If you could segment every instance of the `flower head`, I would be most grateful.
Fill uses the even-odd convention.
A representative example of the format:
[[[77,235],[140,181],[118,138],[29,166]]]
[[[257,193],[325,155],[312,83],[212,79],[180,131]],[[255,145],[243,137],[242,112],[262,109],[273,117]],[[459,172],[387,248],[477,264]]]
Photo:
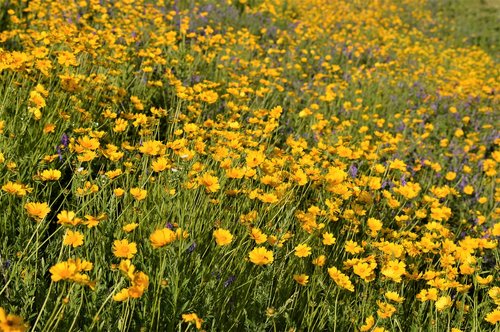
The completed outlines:
[[[300,257],[300,258],[309,256],[311,253],[311,247],[310,247],[306,244],[299,244],[295,249],[295,256]]]
[[[268,250],[264,247],[256,247],[249,253],[249,257],[251,262],[257,265],[266,265],[270,264],[274,261],[273,252]]]
[[[127,258],[129,259],[133,257],[137,252],[137,248],[136,243],[132,242],[128,243],[130,242],[126,239],[122,239],[124,240],[115,240],[113,243],[113,252],[116,258]]]
[[[84,237],[82,233],[75,231],[67,230],[65,236],[64,234],[63,243],[65,245],[70,245],[75,248],[79,246],[83,245],[84,241],[83,242]]]
[[[46,217],[51,210],[48,204],[47,203],[31,202],[25,204],[25,208],[28,214],[37,221],[40,221]]]
[[[159,248],[164,246],[172,242],[176,239],[176,233],[170,229],[168,228],[165,228],[154,231],[150,236],[150,241],[154,249]]]
[[[305,274],[297,274],[299,275],[294,275],[293,278],[299,285],[306,286],[309,280],[309,276]]]
[[[227,245],[231,243],[233,239],[233,236],[228,230],[220,228],[213,232],[213,235],[218,246],[223,246]]]

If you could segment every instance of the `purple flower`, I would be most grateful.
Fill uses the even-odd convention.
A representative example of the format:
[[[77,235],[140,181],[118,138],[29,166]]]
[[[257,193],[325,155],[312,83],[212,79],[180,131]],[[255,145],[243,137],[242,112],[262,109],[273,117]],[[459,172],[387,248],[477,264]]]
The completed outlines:
[[[390,187],[388,188],[391,189],[394,187],[394,183],[391,181],[386,181],[388,180],[384,181],[382,184],[382,187],[380,188],[385,189],[386,187]]]
[[[57,146],[56,148],[59,159],[61,161],[63,160],[62,153],[60,146]]]
[[[187,250],[188,253],[192,253],[195,249],[197,246],[196,242],[193,242]]]
[[[404,186],[408,185],[407,184],[407,182],[405,176],[406,175],[402,175],[401,179],[400,182],[401,180],[401,185]]]
[[[67,135],[64,132],[61,137],[61,146],[62,144],[65,149],[67,147],[69,143],[69,139]]]
[[[236,276],[233,275],[229,277],[224,283],[224,287],[228,287],[229,286],[235,281],[236,277]]]
[[[358,171],[358,169],[355,164],[354,164],[350,166],[349,170],[349,174],[352,178],[356,178]]]
[[[167,222],[165,226],[167,228],[171,230],[173,230],[174,226],[173,228],[173,224],[172,224],[168,222]]]

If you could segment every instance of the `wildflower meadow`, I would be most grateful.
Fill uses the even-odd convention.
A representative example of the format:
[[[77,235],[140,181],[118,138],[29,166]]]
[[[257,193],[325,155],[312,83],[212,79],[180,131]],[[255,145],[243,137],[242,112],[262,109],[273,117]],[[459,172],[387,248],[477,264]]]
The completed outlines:
[[[0,8],[0,331],[299,331],[500,331],[500,201],[499,24],[500,3],[492,0],[2,0]]]

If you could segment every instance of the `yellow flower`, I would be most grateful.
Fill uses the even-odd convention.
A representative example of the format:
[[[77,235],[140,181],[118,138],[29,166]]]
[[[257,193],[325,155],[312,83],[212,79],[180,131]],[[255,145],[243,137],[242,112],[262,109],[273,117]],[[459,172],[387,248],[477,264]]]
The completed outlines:
[[[381,221],[377,219],[373,218],[370,218],[367,220],[367,224],[370,229],[371,233],[371,236],[376,236],[379,230],[380,231],[382,229],[382,225],[383,225]]]
[[[85,215],[86,222],[85,220],[84,224],[89,228],[92,228],[97,226],[102,221],[108,218],[106,214],[101,214],[97,216],[87,215]]]
[[[130,194],[138,201],[144,200],[146,198],[147,194],[147,190],[142,189],[138,188],[131,188],[130,190]]]
[[[406,171],[406,164],[402,161],[398,159],[394,159],[396,160],[390,161],[389,168],[390,169],[396,169],[401,171],[404,172]]]
[[[29,203],[25,203],[25,208],[30,217],[34,218],[36,221],[40,221],[46,217],[51,210],[49,207],[50,206],[46,203],[33,202]]]
[[[364,250],[363,248],[359,246],[356,242],[350,240],[345,242],[345,251],[352,254],[357,254],[363,252]]]
[[[431,288],[429,289],[422,289],[419,294],[417,294],[416,298],[420,300],[422,302],[429,301],[427,300],[435,301],[437,300],[438,290],[435,288]]]
[[[153,161],[151,167],[154,172],[161,172],[171,167],[171,164],[169,160],[164,157],[161,157]]]
[[[359,276],[366,281],[371,281],[373,274],[373,271],[372,266],[365,262],[361,262],[353,266],[353,272],[357,275]]]
[[[61,51],[58,56],[58,63],[63,66],[65,67],[74,66],[78,66],[78,62],[75,55],[73,53],[66,51]]]
[[[127,232],[128,233],[129,233],[136,229],[139,225],[138,223],[129,223],[127,224],[122,227],[123,231]]]
[[[250,235],[250,236],[256,243],[257,244],[261,244],[266,242],[267,240],[267,235],[264,234],[260,229],[256,228],[252,228]]]
[[[74,232],[70,230],[67,230],[65,236],[64,234],[63,243],[65,245],[70,245],[75,248],[79,246],[83,245],[84,241],[83,242],[84,237],[83,234],[77,231]]]
[[[377,311],[377,315],[382,319],[389,318],[396,312],[396,308],[392,305],[384,302],[377,301],[377,304],[379,308]]]
[[[160,141],[145,141],[139,149],[140,152],[147,155],[154,156],[161,154],[165,147],[164,146]]]
[[[116,197],[120,197],[124,195],[125,191],[121,188],[115,188],[117,189],[113,189],[115,190],[113,191]]]
[[[203,321],[203,319],[199,318],[196,313],[191,313],[187,314],[182,314],[182,318],[184,322],[189,323],[194,323],[197,329],[201,329]]]
[[[339,271],[336,267],[330,267],[332,268],[328,268],[328,273],[329,275],[339,287],[346,289],[352,292],[354,291],[354,287],[348,276]]]
[[[218,178],[207,173],[204,173],[198,180],[199,184],[204,186],[207,192],[213,193],[218,191],[220,188],[219,181],[218,183]]]
[[[400,297],[397,292],[389,291],[384,294],[386,298],[390,300],[398,303],[402,303],[404,301],[404,297]]]
[[[306,174],[302,169],[298,169],[295,173],[296,174],[292,174],[292,178],[298,185],[302,186],[306,184],[307,184],[308,179]]]
[[[491,275],[489,275],[484,278],[480,276],[476,276],[476,281],[481,285],[486,285],[493,281],[493,276]]]
[[[199,96],[200,100],[205,102],[209,104],[212,104],[216,102],[218,98],[218,94],[215,92],[210,90],[202,92]]]
[[[500,287],[496,286],[494,287],[493,287],[488,291],[488,295],[493,299],[494,303],[498,306],[500,306]]]
[[[249,253],[249,257],[251,262],[257,265],[266,265],[271,264],[274,260],[273,253],[272,251],[268,251],[265,247],[256,247]]]
[[[360,331],[363,332],[365,332],[370,331],[373,326],[375,322],[373,315],[371,315],[365,319],[365,324],[360,327]]]
[[[277,196],[275,194],[271,193],[264,193],[258,197],[260,201],[264,203],[268,203],[272,204],[278,202],[279,200]]]
[[[436,308],[438,311],[442,311],[450,307],[451,307],[452,303],[453,303],[451,297],[449,296],[441,296],[435,303]]]
[[[129,292],[128,288],[124,288],[120,290],[121,291],[117,293],[113,296],[113,300],[118,302],[122,302],[128,300],[129,298]]]
[[[317,266],[321,267],[324,266],[324,265],[326,261],[326,257],[325,255],[321,255],[313,259],[312,263]]]
[[[9,181],[2,186],[2,190],[10,194],[20,197],[25,196],[27,193],[32,191],[32,188],[27,187],[23,184],[19,183],[16,183]]]
[[[64,225],[70,225],[75,226],[81,222],[81,219],[77,218],[75,212],[71,211],[63,210],[57,215],[58,223]]]
[[[148,288],[149,284],[149,278],[144,272],[140,271],[135,273],[132,279],[132,285],[139,288],[143,290],[145,290]]]
[[[175,232],[167,228],[163,228],[155,231],[150,235],[150,241],[154,249],[159,248],[164,246],[172,242],[176,239],[176,235]]]
[[[382,274],[396,282],[401,282],[401,276],[405,274],[406,273],[405,269],[406,265],[404,262],[397,260],[392,260],[381,270]]]
[[[123,173],[121,169],[117,168],[119,169],[111,170],[105,173],[105,174],[108,178],[112,180],[113,179],[119,176]]]
[[[55,131],[56,125],[51,123],[44,125],[43,132],[46,134],[53,133]]]
[[[213,232],[213,235],[218,246],[223,246],[227,245],[231,243],[233,239],[233,236],[228,230],[220,228]]]
[[[91,138],[88,136],[84,136],[77,139],[78,145],[76,151],[80,153],[84,151],[85,150],[96,150],[100,145],[99,141],[95,138]]]
[[[486,315],[485,320],[491,324],[496,324],[500,322],[500,308],[498,308]]]
[[[298,275],[294,275],[293,278],[297,283],[303,286],[307,285],[307,284],[309,280],[309,276],[308,276],[305,274],[300,274]]]
[[[299,244],[299,245],[295,247],[295,251],[294,255],[301,258],[309,256],[311,253],[311,247],[310,247],[306,244]]]
[[[341,169],[337,167],[329,167],[328,172],[325,176],[325,180],[327,181],[329,185],[334,186],[340,184],[346,179],[348,174],[344,171]]]
[[[468,195],[470,195],[474,192],[474,188],[470,185],[468,185],[463,188],[463,192]]]
[[[0,307],[0,331],[5,332],[23,332],[28,330],[28,326],[23,320],[21,317],[11,314],[7,314],[5,310],[4,309]]]
[[[116,258],[127,258],[129,259],[133,257],[137,252],[137,248],[136,243],[132,242],[128,243],[130,242],[126,239],[122,239],[124,240],[115,240],[113,243],[113,252]]]
[[[333,236],[334,235],[328,232],[324,232],[322,236],[323,238],[322,243],[325,245],[332,245],[336,243],[336,238]]]
[[[265,156],[263,152],[259,151],[248,151],[247,154],[245,161],[246,161],[246,165],[250,168],[253,168],[258,166],[264,162],[265,158]]]
[[[445,176],[446,180],[451,181],[455,179],[457,175],[455,172],[448,172]]]
[[[70,262],[60,262],[50,268],[49,272],[51,273],[51,279],[55,282],[62,280],[72,279],[77,271],[77,268],[75,264]]]
[[[134,279],[135,267],[129,259],[121,260],[119,266],[118,266],[120,270],[126,274],[129,279]]]
[[[47,170],[44,170],[40,175],[41,180],[44,181],[55,181],[59,180],[61,176],[61,172],[58,170],[51,169]]]

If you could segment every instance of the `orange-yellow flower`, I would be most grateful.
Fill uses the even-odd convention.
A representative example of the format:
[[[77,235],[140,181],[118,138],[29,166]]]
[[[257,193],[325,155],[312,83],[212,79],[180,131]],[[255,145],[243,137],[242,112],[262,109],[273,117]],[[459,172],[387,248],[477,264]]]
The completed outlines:
[[[130,190],[130,194],[138,201],[144,200],[147,196],[147,190],[146,190],[139,188],[131,188]]]
[[[375,320],[373,316],[371,315],[365,319],[365,324],[360,327],[360,331],[363,332],[365,332],[370,331],[373,326],[375,322]]]
[[[393,291],[389,291],[384,294],[386,298],[390,300],[398,303],[402,303],[404,301],[404,297],[399,296],[399,294]]]
[[[70,279],[74,277],[75,273],[77,272],[77,268],[75,264],[70,262],[60,262],[50,268],[49,272],[51,273],[51,279],[55,282],[62,280]]]
[[[4,309],[0,307],[0,331],[5,332],[23,332],[28,330],[28,325],[24,322],[22,318],[13,314],[7,314],[5,310]]]
[[[339,271],[336,267],[332,267],[327,270],[329,275],[334,281],[338,286],[348,290],[352,292],[354,291],[354,286],[350,280],[348,276]]]
[[[249,253],[249,257],[251,262],[257,265],[266,265],[270,264],[274,261],[273,252],[268,250],[264,247],[256,247]]]
[[[78,225],[81,221],[81,219],[77,218],[75,212],[71,211],[63,210],[57,215],[58,223],[64,225],[70,225],[74,226]]]
[[[44,170],[40,175],[41,180],[44,181],[56,181],[60,179],[61,177],[61,173],[59,170],[49,169],[48,170]]]
[[[379,301],[377,301],[377,304],[379,308],[377,311],[377,315],[382,319],[389,318],[396,312],[396,308],[392,305],[391,304]]]
[[[176,233],[173,231],[167,228],[163,228],[155,231],[150,235],[150,241],[154,249],[159,248],[164,246],[172,242],[176,239]]]
[[[2,186],[2,190],[10,194],[20,197],[24,196],[29,192],[33,189],[29,188],[25,186],[26,185],[20,183],[16,183],[9,181]]]
[[[311,253],[311,247],[310,247],[306,244],[299,244],[299,245],[295,247],[295,256],[300,257],[306,257],[310,255]]]
[[[233,239],[233,236],[228,230],[220,228],[213,232],[213,235],[218,246],[223,246],[227,245],[231,243]]]
[[[309,280],[309,276],[305,274],[297,274],[299,275],[294,275],[293,278],[297,283],[303,286],[306,286]]]
[[[125,225],[122,228],[122,230],[128,233],[129,233],[136,229],[139,225],[138,223],[129,223]]]
[[[184,322],[189,323],[194,323],[197,329],[201,329],[203,321],[203,319],[199,318],[196,313],[192,313],[188,314],[182,314],[182,318]]]
[[[312,263],[317,266],[322,267],[326,262],[326,257],[325,255],[321,255],[313,259]]]
[[[113,296],[113,300],[118,302],[122,302],[128,300],[130,296],[129,297],[129,293],[128,288],[124,288],[120,290],[121,291],[117,293]]]
[[[322,236],[323,238],[322,243],[325,245],[332,245],[336,243],[336,238],[331,233],[327,232],[325,234],[324,232]]]
[[[498,308],[493,311],[487,314],[485,318],[485,320],[491,324],[496,324],[500,322],[500,308]]]
[[[84,241],[83,242],[84,237],[82,233],[75,231],[67,230],[65,236],[64,234],[63,243],[65,245],[70,245],[75,248],[76,247],[83,245]]]
[[[206,189],[206,191],[212,193],[217,192],[220,188],[219,181],[218,183],[218,178],[207,173],[205,173],[198,180],[200,185],[203,185]]]
[[[44,202],[44,203],[35,202],[25,203],[25,208],[30,217],[34,218],[36,221],[40,221],[46,217],[51,210],[48,204]]]
[[[400,282],[401,280],[402,274],[403,276],[406,272],[405,267],[407,266],[404,262],[396,260],[392,260],[388,262],[388,264],[381,270],[382,274],[396,282]]]
[[[113,252],[116,258],[127,258],[129,259],[133,257],[137,252],[137,248],[136,243],[132,242],[128,243],[130,242],[126,239],[122,239],[124,240],[115,240],[113,243]]]
[[[256,244],[261,244],[266,242],[267,240],[267,235],[263,233],[260,229],[256,228],[252,228],[250,235],[251,238],[255,240]]]

